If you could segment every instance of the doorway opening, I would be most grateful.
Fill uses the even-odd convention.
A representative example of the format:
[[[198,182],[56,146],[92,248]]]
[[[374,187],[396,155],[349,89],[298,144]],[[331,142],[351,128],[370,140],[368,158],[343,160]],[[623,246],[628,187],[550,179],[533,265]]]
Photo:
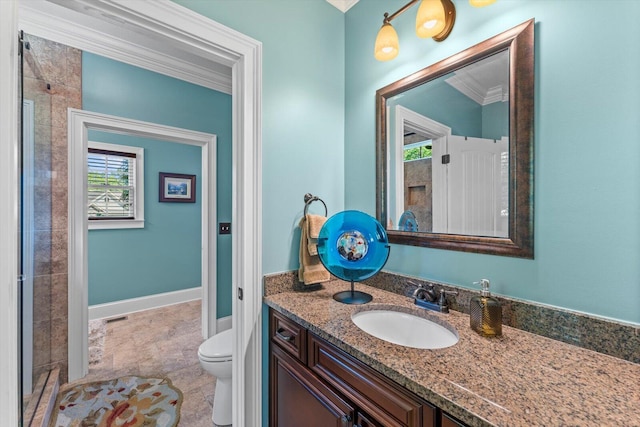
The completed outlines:
[[[97,1],[92,3],[91,15],[95,17],[108,16],[150,33],[162,48],[167,47],[166,58],[158,57],[148,61],[149,69],[158,68],[160,72],[171,68],[176,59],[176,48],[228,66],[232,70],[233,128],[233,204],[231,221],[235,225],[232,237],[232,281],[235,295],[238,288],[243,288],[244,300],[234,299],[232,311],[234,319],[234,360],[233,364],[234,392],[233,406],[234,422],[240,425],[260,425],[262,416],[261,405],[261,353],[262,349],[261,308],[262,245],[261,194],[261,112],[260,103],[262,88],[262,50],[261,43],[176,4],[169,2],[117,2]],[[90,51],[104,47],[113,52],[127,50],[131,42],[122,39],[116,49],[104,43],[91,26],[83,25],[81,14],[89,15],[82,1],[39,1],[36,10],[20,12],[20,25],[26,32]],[[18,329],[15,321],[5,324],[11,346],[2,352],[2,360],[10,364],[17,364],[15,357]],[[18,400],[15,381],[6,381],[2,387],[7,396],[7,413],[17,415],[12,403]],[[14,98],[0,101],[6,117],[18,117]],[[2,28],[17,28],[17,13],[2,13]],[[7,83],[4,87],[17,87],[17,77],[11,72],[3,73]],[[18,166],[9,161],[15,157],[7,156],[8,175],[17,176]],[[12,150],[18,150],[10,132],[2,132]],[[15,180],[8,180],[1,188],[11,195],[16,193],[10,185]],[[2,44],[3,51],[10,52],[9,43],[15,37],[6,37]],[[17,223],[9,225],[9,232],[17,232]],[[7,270],[6,277],[14,277],[15,268]],[[13,0],[9,9],[17,8],[18,0]],[[17,305],[15,298],[9,298],[12,308]],[[21,8],[30,4],[19,2]],[[61,13],[50,10],[55,6]],[[76,243],[71,239],[70,247]],[[90,45],[87,49],[82,43]]]
[[[201,158],[202,190],[201,194],[202,218],[201,228],[202,238],[201,266],[202,300],[202,325],[203,335],[208,337],[210,333],[215,333],[216,293],[216,277],[209,271],[216,266],[216,247],[215,230],[216,221],[215,174],[211,172],[215,169],[216,136],[162,125],[79,110],[71,109],[69,113],[69,194],[74,196],[69,199],[69,230],[70,240],[76,244],[69,245],[69,381],[84,377],[88,372],[88,223],[86,212],[87,200],[86,184],[87,168],[86,158],[89,130],[104,131],[157,140],[200,146],[202,151]]]

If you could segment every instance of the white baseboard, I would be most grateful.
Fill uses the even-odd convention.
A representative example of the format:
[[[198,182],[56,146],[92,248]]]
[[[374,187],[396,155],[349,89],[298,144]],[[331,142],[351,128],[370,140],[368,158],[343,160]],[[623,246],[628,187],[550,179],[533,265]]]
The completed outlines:
[[[232,316],[225,316],[227,317],[219,318],[217,320],[217,330],[216,328],[217,333],[218,333],[231,328],[232,326]]]
[[[88,307],[89,320],[117,317],[140,311],[158,308],[175,304],[196,300],[202,298],[202,287],[196,287],[183,290],[164,293],[101,304],[93,305]]]

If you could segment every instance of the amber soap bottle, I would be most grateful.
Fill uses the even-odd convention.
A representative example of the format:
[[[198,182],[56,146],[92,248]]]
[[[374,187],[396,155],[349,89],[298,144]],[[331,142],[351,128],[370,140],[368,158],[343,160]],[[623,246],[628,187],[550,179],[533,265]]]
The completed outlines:
[[[472,297],[470,301],[470,325],[472,329],[481,335],[487,337],[498,337],[502,335],[502,310],[500,302],[491,296],[489,289],[490,283],[488,279],[482,279],[478,282],[473,283],[482,286],[481,295]]]

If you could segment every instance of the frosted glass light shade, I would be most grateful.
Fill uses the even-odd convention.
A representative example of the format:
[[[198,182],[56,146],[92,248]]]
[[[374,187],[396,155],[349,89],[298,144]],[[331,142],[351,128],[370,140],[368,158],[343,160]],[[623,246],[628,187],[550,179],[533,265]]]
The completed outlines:
[[[375,43],[374,55],[377,60],[382,61],[387,61],[395,58],[399,52],[399,42],[397,33],[391,24],[387,23],[384,23],[377,35]]]
[[[495,2],[497,0],[469,0],[470,5],[476,7],[482,7],[487,6]]]
[[[445,27],[445,10],[441,0],[422,0],[419,7],[416,18],[416,33],[418,37],[425,38],[431,38],[441,33]]]

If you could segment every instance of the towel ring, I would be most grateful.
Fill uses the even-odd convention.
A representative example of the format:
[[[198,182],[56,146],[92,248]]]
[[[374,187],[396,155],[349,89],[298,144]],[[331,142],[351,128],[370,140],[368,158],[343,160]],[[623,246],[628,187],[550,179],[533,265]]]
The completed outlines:
[[[304,216],[308,215],[307,214],[309,205],[313,203],[315,201],[319,201],[323,204],[325,211],[325,217],[327,216],[328,212],[327,207],[324,201],[318,197],[313,195],[309,193],[308,193],[304,195],[305,208],[304,206]]]

